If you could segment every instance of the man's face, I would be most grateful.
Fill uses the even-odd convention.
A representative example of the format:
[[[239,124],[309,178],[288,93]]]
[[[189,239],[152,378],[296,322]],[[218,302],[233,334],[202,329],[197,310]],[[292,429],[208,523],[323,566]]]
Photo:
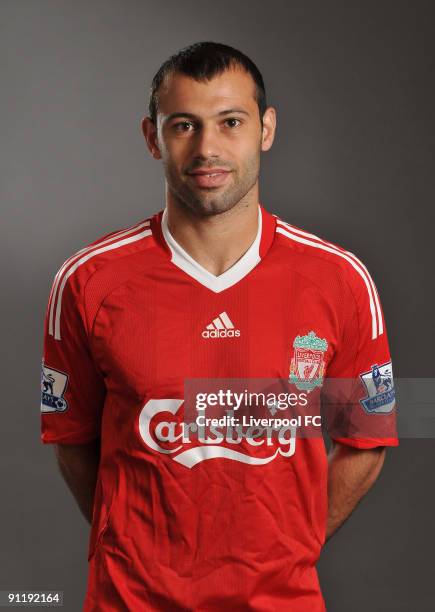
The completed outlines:
[[[255,86],[252,77],[242,69],[230,69],[208,81],[200,82],[181,74],[171,75],[159,91],[159,109],[157,119],[156,145],[163,162],[168,189],[180,204],[199,215],[212,215],[227,211],[236,205],[257,183],[260,165],[260,153],[262,149],[262,130],[257,102],[254,97]]]

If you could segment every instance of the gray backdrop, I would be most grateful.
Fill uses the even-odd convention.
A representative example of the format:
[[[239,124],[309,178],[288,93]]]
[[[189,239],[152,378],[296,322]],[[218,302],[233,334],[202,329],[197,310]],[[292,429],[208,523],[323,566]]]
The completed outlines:
[[[155,71],[168,54],[190,43],[209,39],[237,46],[253,58],[264,75],[270,103],[278,109],[278,135],[272,150],[263,156],[261,198],[266,207],[292,223],[339,244],[356,253],[367,264],[379,289],[386,317],[396,377],[433,377],[434,227],[434,11],[432,2],[240,2],[108,0],[104,1],[4,0],[0,3],[1,113],[1,198],[4,215],[1,235],[3,416],[2,420],[0,589],[63,589],[67,612],[80,610],[86,586],[88,528],[57,470],[52,449],[39,441],[39,387],[43,316],[53,275],[65,258],[100,235],[137,222],[165,205],[161,165],[149,157],[138,126],[146,110],[148,86]],[[329,612],[434,610],[435,590],[433,576],[434,440],[402,440],[399,448],[388,451],[386,465],[376,485],[348,521],[324,549],[318,568]]]

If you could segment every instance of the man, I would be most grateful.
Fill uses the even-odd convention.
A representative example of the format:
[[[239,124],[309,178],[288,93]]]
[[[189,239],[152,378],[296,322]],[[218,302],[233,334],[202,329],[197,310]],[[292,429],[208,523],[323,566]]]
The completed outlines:
[[[235,49],[216,43],[199,43],[186,48],[164,63],[153,80],[148,113],[141,126],[152,157],[163,162],[166,180],[166,206],[150,218],[130,228],[104,236],[68,259],[56,274],[49,300],[45,326],[43,376],[54,378],[53,393],[42,392],[42,442],[56,444],[59,466],[83,513],[92,524],[89,546],[89,573],[85,611],[278,610],[313,612],[325,609],[315,566],[324,542],[341,525],[377,478],[383,464],[386,446],[397,445],[396,435],[352,436],[332,432],[333,446],[328,458],[322,436],[291,439],[291,452],[279,446],[282,442],[246,439],[238,447],[227,438],[211,443],[181,428],[185,379],[289,379],[308,392],[326,376],[363,380],[369,396],[354,409],[374,423],[394,420],[392,396],[376,395],[369,380],[374,367],[391,368],[384,320],[376,288],[364,265],[353,254],[280,220],[259,203],[260,154],[272,147],[276,125],[275,109],[267,105],[262,76],[252,61]]]

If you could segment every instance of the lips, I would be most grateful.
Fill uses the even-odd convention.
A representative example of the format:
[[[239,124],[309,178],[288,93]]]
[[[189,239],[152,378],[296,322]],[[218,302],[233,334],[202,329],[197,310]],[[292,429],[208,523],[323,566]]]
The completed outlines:
[[[205,169],[199,169],[187,174],[195,181],[196,185],[202,188],[211,188],[215,187],[220,186],[225,183],[231,171],[221,168],[209,168]]]

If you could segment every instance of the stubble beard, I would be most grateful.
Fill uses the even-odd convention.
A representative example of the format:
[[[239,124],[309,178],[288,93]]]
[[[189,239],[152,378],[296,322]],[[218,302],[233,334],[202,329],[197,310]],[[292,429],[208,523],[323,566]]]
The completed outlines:
[[[167,162],[163,162],[168,189],[178,204],[188,212],[198,216],[210,216],[225,213],[244,201],[246,196],[256,183],[258,179],[260,166],[260,153],[259,151],[246,162],[241,178],[236,170],[232,170],[231,183],[227,188],[205,189],[196,188],[180,178],[178,173],[173,165]],[[214,165],[220,165],[216,161]]]

